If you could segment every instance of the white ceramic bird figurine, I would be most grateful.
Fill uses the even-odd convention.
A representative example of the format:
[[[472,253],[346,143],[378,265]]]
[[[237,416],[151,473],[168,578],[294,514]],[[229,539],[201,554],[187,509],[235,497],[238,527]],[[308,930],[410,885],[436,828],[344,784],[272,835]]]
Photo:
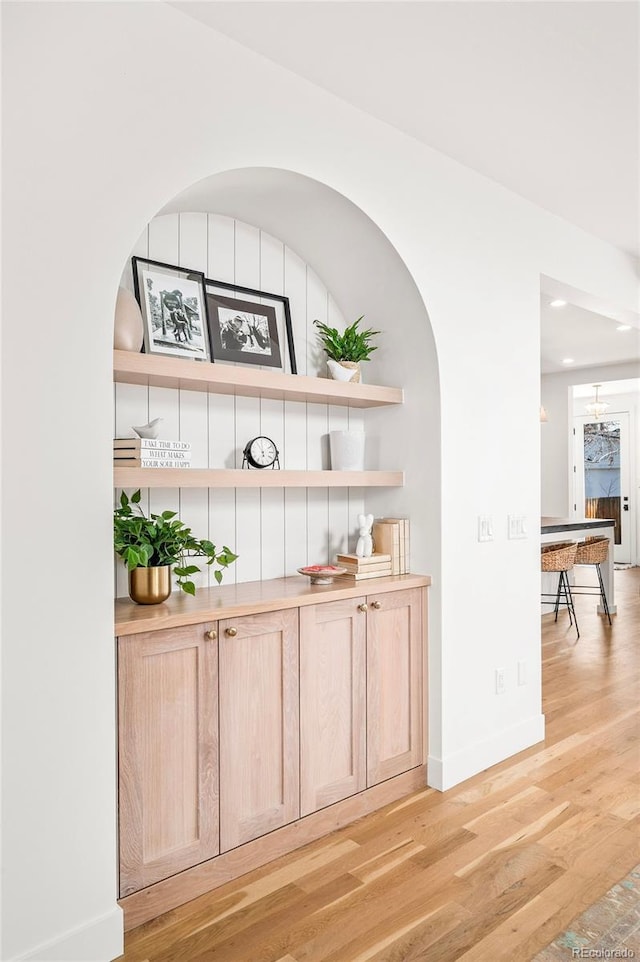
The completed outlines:
[[[154,439],[158,437],[160,428],[159,426],[163,419],[160,417],[154,419],[147,424],[142,426],[132,426],[133,431],[141,438],[147,438]]]

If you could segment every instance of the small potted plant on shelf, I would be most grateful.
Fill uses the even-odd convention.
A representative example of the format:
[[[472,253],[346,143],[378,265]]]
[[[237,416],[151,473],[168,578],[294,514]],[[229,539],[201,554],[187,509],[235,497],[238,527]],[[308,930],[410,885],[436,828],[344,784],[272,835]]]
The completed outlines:
[[[219,552],[211,541],[194,537],[191,529],[176,517],[176,511],[167,511],[147,517],[140,506],[141,491],[137,490],[130,498],[122,491],[119,506],[114,511],[114,549],[123,560],[129,571],[129,596],[137,604],[157,604],[165,600],[171,594],[171,568],[177,577],[177,584],[186,594],[195,595],[196,587],[190,577],[201,569],[189,560],[193,556],[207,557],[207,565],[218,564],[213,576],[218,583],[222,581],[224,569],[238,558],[226,545]]]
[[[372,338],[382,332],[371,329],[359,330],[359,325],[365,315],[362,315],[341,334],[337,329],[331,327],[316,319],[313,324],[318,328],[318,335],[327,354],[327,365],[330,375],[334,379],[356,383],[361,381],[360,361],[369,360],[371,353],[376,350],[378,346],[371,344]]]

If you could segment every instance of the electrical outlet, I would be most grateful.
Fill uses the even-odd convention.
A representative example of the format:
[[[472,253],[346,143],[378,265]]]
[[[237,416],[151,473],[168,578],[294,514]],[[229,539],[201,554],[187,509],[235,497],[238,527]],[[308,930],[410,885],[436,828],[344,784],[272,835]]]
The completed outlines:
[[[523,687],[526,683],[526,662],[523,660],[519,660],[517,668],[518,674],[518,685]]]
[[[498,668],[495,672],[495,690],[496,694],[501,694],[505,693],[506,689],[505,670],[504,668]]]
[[[491,515],[478,515],[478,542],[484,542],[493,541],[493,519]]]

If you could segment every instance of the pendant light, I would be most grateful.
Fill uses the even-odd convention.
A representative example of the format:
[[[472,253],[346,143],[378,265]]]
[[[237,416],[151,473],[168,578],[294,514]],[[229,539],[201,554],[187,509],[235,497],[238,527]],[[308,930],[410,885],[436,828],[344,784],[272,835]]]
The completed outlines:
[[[595,392],[594,400],[585,406],[585,409],[588,414],[592,416],[595,422],[601,421],[602,417],[606,412],[609,406],[608,402],[599,399],[599,390],[602,385],[600,384],[594,384]]]

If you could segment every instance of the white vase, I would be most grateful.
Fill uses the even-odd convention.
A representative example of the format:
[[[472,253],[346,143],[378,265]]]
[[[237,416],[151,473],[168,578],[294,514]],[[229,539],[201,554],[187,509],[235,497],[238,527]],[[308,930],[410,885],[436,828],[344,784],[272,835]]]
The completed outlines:
[[[135,352],[140,352],[143,342],[143,320],[140,308],[133,294],[125,288],[119,287],[117,295],[114,320],[114,349]]]
[[[361,431],[335,430],[330,432],[331,469],[339,471],[362,471],[364,467],[365,433]]]
[[[339,381],[359,383],[361,379],[360,367],[357,362],[337,361],[331,359],[327,359],[327,365],[331,378]]]

